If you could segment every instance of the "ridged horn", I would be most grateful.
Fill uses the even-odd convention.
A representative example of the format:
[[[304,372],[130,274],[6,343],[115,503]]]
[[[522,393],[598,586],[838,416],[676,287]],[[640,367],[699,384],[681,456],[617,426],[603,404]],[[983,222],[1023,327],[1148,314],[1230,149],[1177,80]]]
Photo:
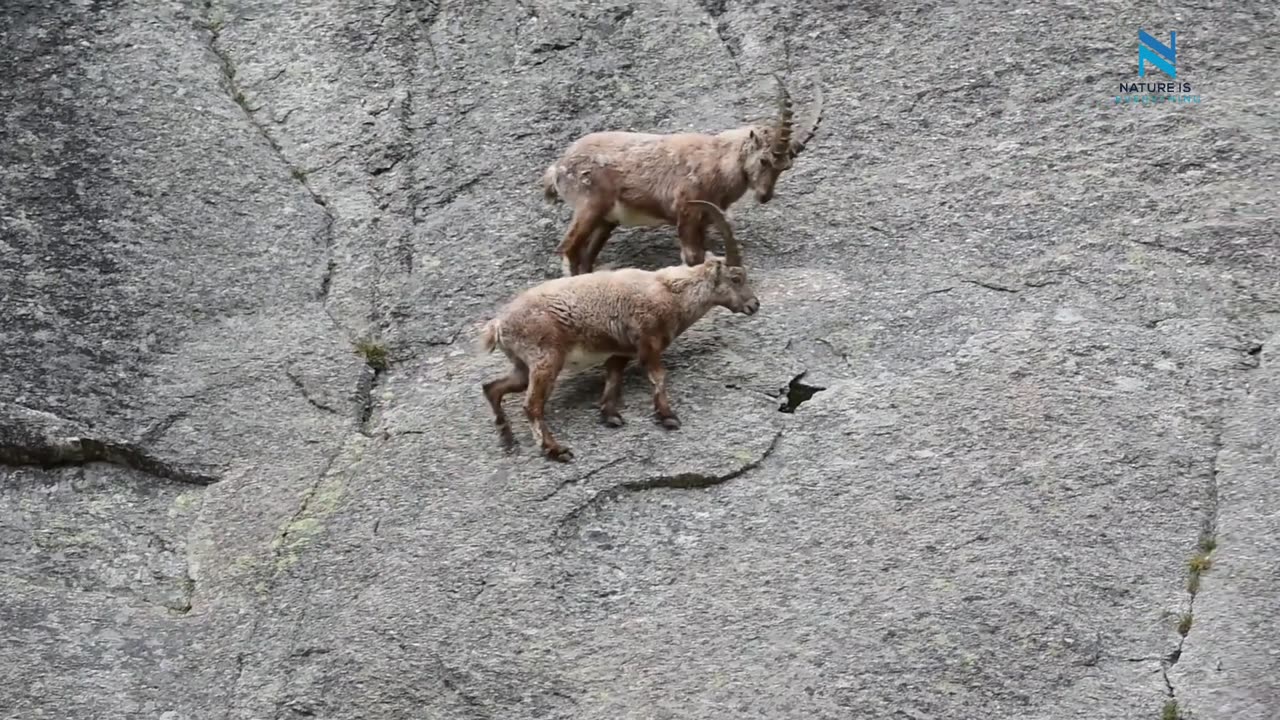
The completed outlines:
[[[776,124],[772,149],[773,154],[778,157],[786,157],[790,151],[793,126],[793,119],[792,100],[780,76],[773,74],[777,84],[777,100],[779,113]]]
[[[725,263],[730,266],[743,266],[741,247],[734,236],[732,229],[723,212],[717,205],[706,201],[694,200],[692,202],[708,206],[713,210],[712,220],[723,240],[725,247]]]
[[[812,140],[820,124],[824,107],[824,98],[821,88],[816,88],[815,93],[815,108],[810,114],[810,120],[806,122],[804,132],[790,143],[790,156],[793,158],[799,155],[805,148],[808,142]]]

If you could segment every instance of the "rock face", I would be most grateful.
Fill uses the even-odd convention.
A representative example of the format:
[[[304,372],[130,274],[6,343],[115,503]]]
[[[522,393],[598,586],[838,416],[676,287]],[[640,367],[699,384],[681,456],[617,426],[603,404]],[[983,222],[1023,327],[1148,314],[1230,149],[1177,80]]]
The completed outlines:
[[[1280,127],[1266,97],[1275,71],[1276,10],[1259,2],[1182,15],[1120,3],[849,4],[778,0],[392,1],[9,0],[0,22],[0,682],[4,718],[748,718],[1280,718],[1280,493],[1276,484],[1280,435]],[[505,361],[474,350],[473,333],[511,293],[560,272],[553,252],[570,213],[542,200],[538,177],[563,146],[588,130],[719,130],[771,112],[771,72],[784,73],[802,105],[821,84],[828,107],[822,129],[766,206],[744,197],[732,213],[763,307],[754,318],[715,311],[669,351],[671,394],[685,427],[670,433],[649,422],[648,380],[630,370],[623,429],[597,425],[600,371],[563,377],[549,406],[551,424],[578,457],[565,467],[543,461],[524,431],[517,454],[502,453],[478,384],[505,371]],[[1157,69],[1137,77],[1137,29],[1178,36],[1177,81],[1192,83],[1200,104],[1116,105],[1119,83],[1166,81]],[[600,262],[651,267],[679,262],[673,228],[618,231]]]

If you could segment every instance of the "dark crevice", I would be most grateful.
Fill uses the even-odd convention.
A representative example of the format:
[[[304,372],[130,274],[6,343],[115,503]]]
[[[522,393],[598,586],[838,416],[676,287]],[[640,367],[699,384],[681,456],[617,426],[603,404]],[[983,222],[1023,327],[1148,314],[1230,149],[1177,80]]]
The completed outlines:
[[[83,466],[90,463],[99,462],[134,470],[171,481],[204,486],[213,484],[221,480],[218,476],[185,468],[157,458],[148,451],[132,443],[85,437],[44,438],[25,432],[21,442],[0,442],[0,465],[39,467],[43,469]]]
[[[697,472],[689,472],[658,476],[624,483],[599,491],[567,513],[559,522],[560,529],[562,533],[575,524],[584,513],[624,494],[657,489],[676,489],[680,490],[703,489],[722,484],[739,477],[757,468],[765,462],[777,448],[783,435],[783,431],[778,430],[769,445],[759,457],[731,471],[720,475]]]
[[[336,270],[336,259],[330,256],[327,261],[325,269],[321,277],[318,299],[323,301],[328,297],[332,282],[332,278]]]
[[[809,400],[817,393],[826,389],[825,387],[811,385],[801,382],[808,371],[804,371],[792,378],[785,390],[786,396],[778,408],[779,412],[794,413],[800,405]]]
[[[580,33],[575,37],[568,40],[553,41],[541,43],[533,47],[530,51],[530,55],[535,55],[565,50],[573,47],[579,43],[584,36]]]
[[[421,184],[418,180],[419,174],[416,164],[408,162],[400,184],[407,206],[409,225],[396,240],[395,252],[399,266],[405,275],[412,275],[415,269],[416,259],[415,241],[417,227],[422,223],[418,211],[421,201]],[[407,144],[413,145],[416,133],[413,127],[413,120],[415,113],[413,91],[407,88],[400,102],[399,123],[399,130]],[[415,67],[416,55],[407,59],[410,68]],[[416,71],[411,69],[411,82],[416,82]],[[411,43],[409,47],[417,47]]]
[[[364,389],[360,420],[360,431],[363,435],[370,436],[371,432],[369,426],[377,403],[376,398],[376,391],[385,372],[385,367],[377,367],[370,365],[372,372]]]
[[[1019,293],[1021,289],[1008,287],[990,282],[970,279],[963,279],[963,282],[975,285],[987,289],[999,292],[1010,293]]]
[[[921,294],[921,297],[925,297],[933,295],[942,294],[950,292],[955,289],[955,286],[949,286],[927,291]]]

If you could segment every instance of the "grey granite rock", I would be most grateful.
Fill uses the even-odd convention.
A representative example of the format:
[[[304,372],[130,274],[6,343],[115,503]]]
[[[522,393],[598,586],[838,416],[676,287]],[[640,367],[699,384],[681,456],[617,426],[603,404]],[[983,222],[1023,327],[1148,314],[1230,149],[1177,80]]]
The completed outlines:
[[[1275,349],[1280,328],[1279,126],[1270,110],[1277,14],[1263,3],[1182,10],[1110,3],[853,4],[747,0],[438,2],[411,0],[9,2],[0,13],[0,694],[3,718],[951,718],[1158,718],[1168,708],[1198,720],[1280,718]],[[823,128],[766,206],[744,198],[732,212],[763,306],[751,319],[715,311],[678,341],[667,358],[679,432],[652,424],[647,379],[628,373],[622,429],[597,424],[598,371],[562,378],[548,420],[577,458],[566,466],[543,461],[518,418],[518,451],[503,453],[478,385],[506,367],[474,348],[474,332],[510,294],[560,272],[553,253],[569,211],[543,202],[537,178],[564,145],[591,129],[719,129],[770,113],[774,71],[806,102],[821,84],[828,104]],[[1179,75],[1200,92],[1200,105],[1116,106],[1118,84],[1136,81],[1136,28],[1179,32]],[[600,262],[655,267],[679,260],[671,228],[618,231]],[[1191,560],[1210,566],[1188,584]]]

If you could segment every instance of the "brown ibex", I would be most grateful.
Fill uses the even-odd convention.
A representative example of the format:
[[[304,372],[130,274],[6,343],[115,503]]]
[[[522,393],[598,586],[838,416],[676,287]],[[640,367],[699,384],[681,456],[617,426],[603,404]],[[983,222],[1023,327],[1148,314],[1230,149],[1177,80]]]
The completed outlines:
[[[561,199],[573,208],[572,220],[557,250],[568,276],[591,271],[601,249],[616,227],[676,225],[684,264],[697,265],[703,261],[707,214],[692,201],[710,203],[726,210],[750,188],[760,204],[769,202],[780,174],[788,169],[813,137],[822,118],[822,97],[820,89],[809,119],[801,133],[793,138],[792,100],[785,86],[778,77],[778,117],[773,125],[756,124],[730,129],[717,134],[691,133],[657,134],[612,131],[591,133],[573,142],[559,159],[545,170],[542,183],[545,197],[550,203]]]
[[[667,429],[677,429],[681,423],[669,404],[662,354],[676,338],[717,305],[748,316],[757,312],[760,305],[749,283],[740,248],[723,213],[715,206],[709,204],[712,219],[725,243],[724,259],[708,256],[698,266],[678,265],[653,271],[629,268],[551,279],[520,293],[483,327],[481,345],[488,353],[500,348],[514,366],[508,375],[482,384],[505,444],[514,441],[501,404],[507,393],[526,391],[524,409],[535,438],[548,458],[564,461],[573,458],[570,449],[557,443],[545,424],[544,407],[559,374],[566,365],[582,368],[605,365],[606,380],[600,408],[602,421],[613,428],[624,424],[618,409],[624,368],[634,358],[644,367],[652,384],[656,419]]]

